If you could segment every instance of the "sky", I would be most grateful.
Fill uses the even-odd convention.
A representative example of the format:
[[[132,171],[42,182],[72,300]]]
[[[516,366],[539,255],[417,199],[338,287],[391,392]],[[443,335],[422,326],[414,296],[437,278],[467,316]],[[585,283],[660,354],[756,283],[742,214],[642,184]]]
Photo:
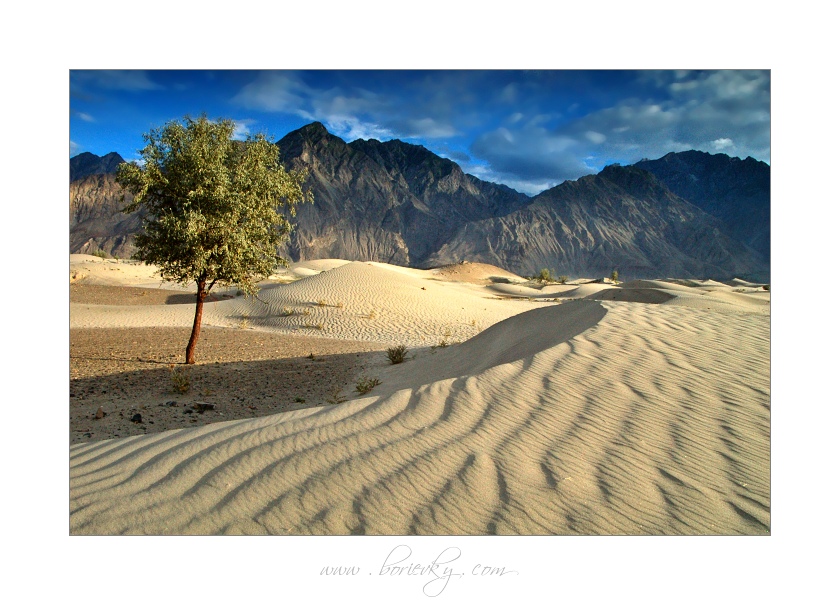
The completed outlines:
[[[70,157],[85,151],[100,155],[115,151],[127,160],[137,159],[145,132],[186,115],[234,119],[239,139],[261,132],[273,141],[315,120],[348,143],[356,139],[399,140],[420,145],[459,164],[466,173],[533,195],[562,182],[600,171],[605,165],[631,163],[691,149],[770,162],[770,70],[677,71],[663,70],[470,70],[466,71],[378,70],[247,71],[243,70],[70,70]]]

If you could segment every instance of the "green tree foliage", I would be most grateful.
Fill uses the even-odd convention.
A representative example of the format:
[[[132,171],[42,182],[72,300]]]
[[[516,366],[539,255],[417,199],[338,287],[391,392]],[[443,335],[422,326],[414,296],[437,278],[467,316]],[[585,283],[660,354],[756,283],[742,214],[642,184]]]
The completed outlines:
[[[612,281],[617,283],[619,275],[618,270],[613,270],[610,278]]]
[[[547,268],[542,268],[540,272],[535,275],[531,276],[531,279],[544,283],[550,282],[554,280],[551,270]]]
[[[286,171],[280,163],[278,149],[261,135],[242,141],[233,141],[234,123],[230,120],[210,121],[203,115],[197,119],[186,117],[183,122],[173,121],[144,135],[146,146],[140,151],[142,163],[123,163],[119,168],[116,181],[135,198],[124,210],[127,214],[141,207],[147,210],[142,232],[135,239],[137,250],[132,258],[156,265],[163,279],[183,284],[196,283],[196,316],[186,354],[186,364],[194,363],[194,349],[199,333],[204,299],[214,286],[237,286],[244,294],[256,294],[258,282],[287,261],[278,255],[278,247],[293,228],[288,219],[277,210],[284,205],[294,217],[296,204],[312,200],[310,193],[302,191],[305,171]]]

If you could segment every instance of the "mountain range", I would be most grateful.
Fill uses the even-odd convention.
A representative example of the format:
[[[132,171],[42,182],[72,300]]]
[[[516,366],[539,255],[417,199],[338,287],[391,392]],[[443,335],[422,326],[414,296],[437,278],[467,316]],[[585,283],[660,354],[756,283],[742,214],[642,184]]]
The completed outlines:
[[[277,144],[284,167],[309,169],[306,187],[312,191],[315,203],[298,207],[294,230],[283,253],[293,261],[322,258],[378,261],[423,268],[464,261],[488,262],[524,276],[548,267],[557,275],[601,277],[617,269],[623,279],[664,277],[723,278],[737,277],[769,282],[770,221],[769,166],[759,161],[693,151],[669,154],[657,160],[643,160],[632,166],[609,166],[595,174],[568,181],[532,197],[464,173],[457,164],[420,146],[398,141],[357,140],[347,144],[316,122],[286,135]],[[122,159],[116,152],[100,157],[86,153],[70,159],[70,252],[100,251],[126,258],[134,251],[133,236],[142,226],[142,212],[124,215],[114,174]]]

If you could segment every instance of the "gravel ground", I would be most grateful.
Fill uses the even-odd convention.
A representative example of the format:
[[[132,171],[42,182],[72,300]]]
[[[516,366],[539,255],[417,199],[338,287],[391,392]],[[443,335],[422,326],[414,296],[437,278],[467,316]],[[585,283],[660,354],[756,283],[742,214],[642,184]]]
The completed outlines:
[[[80,443],[202,425],[220,421],[261,416],[280,412],[329,404],[341,390],[351,389],[372,359],[385,355],[383,345],[369,343],[280,334],[255,330],[203,327],[197,344],[195,365],[187,366],[183,362],[190,330],[185,328],[70,329],[70,443]],[[177,392],[172,373],[184,373],[190,386],[186,392]],[[213,404],[213,409],[199,413],[195,408],[198,402]],[[96,418],[100,406],[105,416]],[[138,290],[134,289],[108,287],[112,290]]]

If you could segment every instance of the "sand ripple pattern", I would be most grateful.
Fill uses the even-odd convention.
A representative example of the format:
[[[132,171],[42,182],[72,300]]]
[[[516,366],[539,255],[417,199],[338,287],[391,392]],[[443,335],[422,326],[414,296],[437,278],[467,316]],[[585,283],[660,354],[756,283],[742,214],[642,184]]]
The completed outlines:
[[[482,358],[495,330],[507,339],[497,341],[500,363],[417,385],[396,372],[381,393],[336,406],[71,447],[70,526],[74,534],[540,534],[764,534],[770,530],[770,472],[769,315],[756,313],[729,313],[671,305],[579,300],[519,314],[488,329],[482,336],[451,348],[461,359]],[[560,341],[527,350],[536,330],[558,332]],[[414,360],[421,376],[441,358]]]

